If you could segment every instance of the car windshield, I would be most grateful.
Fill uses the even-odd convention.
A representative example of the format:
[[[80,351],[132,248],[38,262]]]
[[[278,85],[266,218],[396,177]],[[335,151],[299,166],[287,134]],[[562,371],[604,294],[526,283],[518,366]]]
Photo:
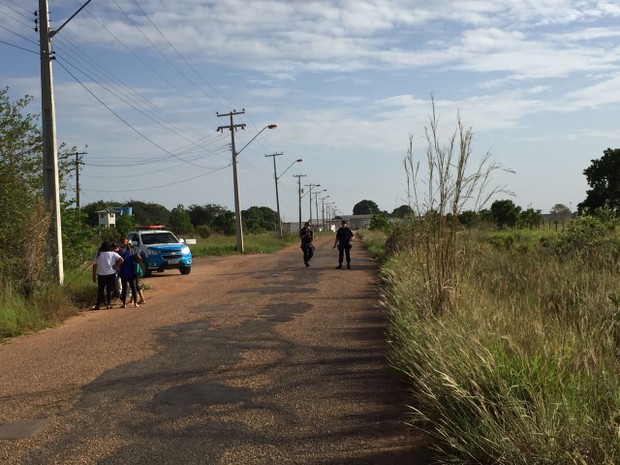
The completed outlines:
[[[171,233],[167,232],[166,233],[162,232],[163,233],[143,234],[142,239],[143,244],[147,245],[156,244],[160,244],[179,243],[178,239]]]

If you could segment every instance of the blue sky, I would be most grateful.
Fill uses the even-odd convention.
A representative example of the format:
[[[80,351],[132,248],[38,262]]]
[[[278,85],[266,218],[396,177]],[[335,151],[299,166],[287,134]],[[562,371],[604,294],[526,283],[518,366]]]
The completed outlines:
[[[377,0],[373,1],[229,0],[94,0],[55,36],[54,85],[58,141],[88,152],[80,179],[82,204],[100,200],[140,200],[168,206],[215,203],[233,210],[233,190],[229,132],[219,133],[215,129],[230,122],[216,114],[245,109],[234,121],[248,126],[235,134],[238,150],[268,124],[275,123],[278,129],[263,131],[239,154],[240,208],[264,205],[276,209],[272,159],[264,155],[282,152],[277,161],[282,215],[286,221],[297,221],[298,202],[296,174],[305,174],[302,184],[321,184],[323,202],[333,202],[342,213],[350,214],[355,203],[368,198],[388,212],[407,202],[407,181],[403,161],[412,135],[415,159],[425,165],[426,137],[433,94],[443,140],[455,129],[457,111],[464,125],[474,131],[470,172],[484,155],[515,173],[495,172],[491,184],[512,191],[515,204],[548,212],[558,202],[575,209],[588,188],[582,171],[607,148],[620,148],[620,5],[616,1],[574,0]],[[31,111],[40,114],[38,36],[33,29],[33,11],[39,7],[36,0],[0,0],[0,86],[8,86],[14,99],[29,93],[36,98]],[[49,0],[52,27],[59,27],[85,0]],[[308,216],[308,196],[302,200],[303,218]],[[281,175],[298,157],[304,160]]]

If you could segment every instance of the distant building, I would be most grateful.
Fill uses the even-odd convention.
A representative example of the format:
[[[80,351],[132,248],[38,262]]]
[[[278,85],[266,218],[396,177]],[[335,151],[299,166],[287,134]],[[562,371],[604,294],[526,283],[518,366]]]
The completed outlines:
[[[98,226],[103,227],[116,227],[116,218],[119,216],[132,215],[132,206],[125,206],[123,207],[111,207],[101,210],[95,212],[98,216]]]

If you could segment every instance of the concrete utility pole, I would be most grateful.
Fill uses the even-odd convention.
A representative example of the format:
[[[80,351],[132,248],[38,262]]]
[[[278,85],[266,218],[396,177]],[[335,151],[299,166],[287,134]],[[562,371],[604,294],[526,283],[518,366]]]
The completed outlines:
[[[68,153],[62,158],[67,158],[70,156],[75,155],[75,160],[73,163],[75,167],[76,194],[76,208],[79,213],[81,211],[80,194],[80,186],[79,177],[80,171],[79,166],[84,164],[79,155],[86,155],[88,152],[74,152],[72,153]]]
[[[234,110],[232,112],[225,114],[221,114],[217,113],[217,117],[224,117],[228,116],[230,119],[230,124],[227,126],[220,126],[217,130],[223,132],[224,129],[229,129],[231,134],[231,144],[232,158],[233,176],[234,198],[234,203],[236,222],[236,248],[237,252],[244,253],[244,248],[241,213],[240,208],[239,193],[237,167],[237,155],[235,144],[235,139],[234,134],[238,128],[245,129],[246,124],[234,124],[233,117],[237,115],[245,114],[245,110],[238,112]]]
[[[330,197],[328,194],[327,196],[320,198],[322,206],[322,224],[323,230],[326,230],[325,224],[325,200]]]
[[[273,157],[274,174],[274,178],[276,198],[276,204],[277,214],[276,223],[276,227],[279,233],[280,240],[283,236],[281,221],[280,214],[279,195],[278,188],[278,179],[276,167],[276,156],[283,156],[283,152],[278,153],[274,153],[270,155],[265,154],[265,157]]]
[[[302,208],[301,201],[302,197],[301,178],[307,176],[304,174],[302,175],[293,175],[293,177],[297,177],[298,179],[298,193],[299,223],[299,230],[301,230],[302,226]]]
[[[49,16],[47,0],[39,0],[39,9],[40,23],[39,27],[40,43],[42,119],[44,183],[44,208],[50,219],[48,231],[48,243],[50,254],[54,257],[55,265],[52,270],[54,281],[61,285],[64,281],[64,272],[59,192],[58,158],[56,136],[52,67],[53,54],[51,44],[52,31],[49,26]]]
[[[283,237],[283,231],[281,217],[279,200],[278,185],[278,181],[282,175],[283,175],[296,163],[302,162],[302,159],[298,159],[294,161],[278,176],[276,166],[276,156],[281,156],[284,154],[282,152],[269,155],[266,154],[265,157],[272,157],[274,166],[274,176],[276,196],[277,216],[277,222],[276,226],[278,229],[280,239],[284,238]]]
[[[48,0],[39,0],[39,21],[41,77],[42,123],[44,183],[44,205],[45,211],[50,217],[50,223],[48,236],[49,250],[56,263],[52,271],[54,280],[59,284],[64,283],[64,271],[59,188],[58,160],[54,103],[52,63],[53,57],[51,38],[56,34],[88,4],[93,0],[86,1],[77,11],[56,30],[50,29]]]
[[[309,221],[312,222],[312,191],[313,187],[320,187],[320,184],[307,184],[304,186],[309,187]]]
[[[236,223],[236,248],[237,252],[244,253],[244,245],[242,225],[242,218],[240,208],[238,180],[237,167],[237,156],[266,129],[273,129],[278,126],[275,124],[270,124],[264,127],[253,137],[238,151],[236,150],[234,133],[235,135],[237,128],[245,129],[246,124],[234,124],[233,117],[237,115],[245,114],[245,110],[238,112],[234,109],[232,112],[225,114],[216,113],[218,117],[222,117],[226,116],[230,117],[230,124],[227,126],[221,126],[216,129],[223,132],[224,129],[229,129],[231,133],[231,143],[233,174],[234,196]]]

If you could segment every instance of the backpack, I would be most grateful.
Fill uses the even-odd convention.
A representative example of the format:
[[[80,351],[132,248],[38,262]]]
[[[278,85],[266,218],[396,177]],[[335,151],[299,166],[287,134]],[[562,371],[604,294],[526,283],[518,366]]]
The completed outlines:
[[[144,270],[141,265],[137,260],[134,260],[133,263],[133,268],[134,274],[136,278],[142,278],[144,275]]]

